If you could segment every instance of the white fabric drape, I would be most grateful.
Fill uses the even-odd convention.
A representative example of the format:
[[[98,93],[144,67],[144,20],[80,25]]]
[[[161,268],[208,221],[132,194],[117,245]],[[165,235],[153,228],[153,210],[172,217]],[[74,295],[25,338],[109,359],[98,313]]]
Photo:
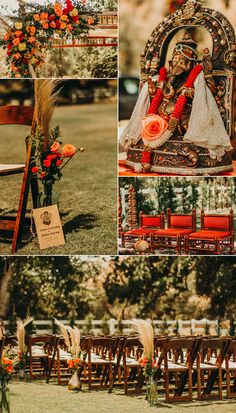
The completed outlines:
[[[210,155],[210,157],[214,159],[216,158],[220,160],[224,153],[232,148],[229,137],[225,129],[218,107],[212,94],[206,83],[203,72],[201,72],[196,79],[194,84],[195,90],[189,124],[185,135],[184,136],[184,141],[193,143],[201,147],[208,148]]]

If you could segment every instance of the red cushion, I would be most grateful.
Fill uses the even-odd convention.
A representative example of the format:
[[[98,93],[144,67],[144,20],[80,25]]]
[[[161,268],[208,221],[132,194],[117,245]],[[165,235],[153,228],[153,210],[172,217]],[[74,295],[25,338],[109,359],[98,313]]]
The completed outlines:
[[[161,225],[161,217],[159,216],[152,216],[154,217],[146,216],[144,215],[141,219],[142,228],[143,227],[160,227]]]
[[[224,231],[214,231],[204,230],[200,230],[200,231],[192,233],[189,236],[189,238],[195,238],[193,239],[204,238],[208,239],[215,238],[221,238],[228,237],[230,234],[230,232]]]
[[[130,230],[124,233],[126,234],[124,235],[128,234],[126,235],[144,235],[149,234],[154,231],[153,230],[152,228],[145,228],[141,227],[139,228]]]
[[[172,215],[170,218],[170,223],[171,227],[192,227],[192,215]]]
[[[204,219],[204,228],[213,229],[223,229],[228,230],[229,228],[229,217],[218,216],[212,217],[214,216],[205,216]]]
[[[162,229],[158,231],[154,231],[154,234],[164,236],[173,236],[189,234],[193,231],[188,229],[174,228],[168,228],[166,229]]]

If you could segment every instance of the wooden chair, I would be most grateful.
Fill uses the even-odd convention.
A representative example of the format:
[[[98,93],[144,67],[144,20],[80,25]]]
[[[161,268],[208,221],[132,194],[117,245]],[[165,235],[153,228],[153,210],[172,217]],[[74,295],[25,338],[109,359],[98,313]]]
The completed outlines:
[[[185,400],[192,401],[192,367],[195,360],[198,349],[198,342],[196,338],[178,338],[176,339],[170,339],[165,348],[164,363],[161,367],[162,371],[163,369],[165,384],[165,394],[166,402],[185,401]]]
[[[198,395],[198,399],[202,399],[217,398],[222,399],[222,365],[230,340],[221,338],[208,338],[202,340],[200,349],[199,353],[195,367],[197,367]],[[217,393],[213,392],[215,387],[219,387]]]
[[[31,180],[31,170],[34,165],[33,158],[33,151],[31,139],[26,138],[26,160],[25,164],[15,164],[11,165],[5,164],[0,164],[0,176],[7,176],[15,174],[23,174],[19,203],[16,217],[4,215],[0,217],[0,230],[13,232],[12,247],[12,253],[16,252],[18,244],[22,236],[24,224],[28,221],[25,218],[29,189],[31,185],[33,203],[33,207],[36,209],[37,205],[38,187],[36,179]],[[34,117],[34,107],[14,106],[0,106],[0,125],[22,125],[31,126],[31,133],[33,133],[35,128]]]
[[[201,228],[199,231],[191,233],[186,235],[185,240],[185,251],[187,255],[190,252],[204,252],[217,255],[226,252],[233,254],[234,250],[234,214],[232,209],[229,214],[205,214],[204,209],[201,212]]]
[[[49,335],[39,335],[35,336],[27,336],[27,343],[29,358],[29,367],[30,379],[34,379],[37,374],[37,377],[46,375],[48,371],[48,364],[49,366],[48,360],[49,350],[51,347],[53,336]]]
[[[164,211],[160,214],[156,215],[147,215],[140,212],[139,217],[139,228],[137,228],[124,232],[122,232],[121,237],[122,243],[122,247],[125,247],[125,242],[131,242],[133,246],[137,240],[141,239],[146,240],[150,240],[151,233],[154,231],[157,231],[164,228]]]
[[[160,249],[175,249],[179,255],[181,253],[181,249],[184,244],[184,238],[186,235],[196,231],[196,210],[194,209],[191,214],[172,214],[168,207],[167,214],[167,228],[152,232],[151,250]]]
[[[225,358],[222,365],[222,369],[226,371],[226,384],[227,398],[236,398],[236,339],[233,339],[229,344],[229,345],[226,351]]]

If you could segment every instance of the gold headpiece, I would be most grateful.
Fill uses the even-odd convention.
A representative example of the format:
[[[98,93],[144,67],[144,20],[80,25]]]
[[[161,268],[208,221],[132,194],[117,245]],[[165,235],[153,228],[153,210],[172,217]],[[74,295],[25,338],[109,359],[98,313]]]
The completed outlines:
[[[176,45],[173,51],[173,56],[177,53],[181,53],[182,55],[190,60],[196,60],[198,56],[197,55],[196,46],[197,48],[197,43],[193,40],[191,35],[189,32],[185,32],[182,39],[176,43]]]

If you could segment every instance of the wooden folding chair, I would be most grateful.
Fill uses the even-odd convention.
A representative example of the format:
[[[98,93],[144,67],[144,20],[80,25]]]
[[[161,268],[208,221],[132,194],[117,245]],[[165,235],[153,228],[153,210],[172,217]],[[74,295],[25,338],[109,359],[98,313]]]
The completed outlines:
[[[165,395],[167,403],[175,401],[192,401],[192,368],[194,360],[195,355],[197,351],[196,344],[196,338],[178,338],[169,340],[165,348],[164,362],[164,366],[160,366],[162,370],[163,368],[165,384]]]
[[[198,399],[202,399],[217,398],[222,399],[222,364],[230,341],[229,339],[215,338],[207,338],[202,340],[196,366],[197,366],[198,384]],[[217,393],[213,392],[216,387],[217,389]]]
[[[226,371],[226,384],[227,398],[236,398],[236,339],[233,339],[229,344],[229,345],[226,351],[225,358],[222,365],[222,369]]]
[[[35,336],[27,336],[27,343],[29,358],[29,367],[30,379],[34,379],[37,374],[37,377],[46,375],[48,370],[48,359],[49,349],[51,346],[53,336],[49,335],[39,335]]]
[[[37,179],[31,179],[31,170],[34,165],[32,143],[30,139],[26,137],[26,160],[25,164],[0,164],[0,176],[7,176],[15,174],[23,174],[19,203],[16,216],[0,215],[0,230],[13,232],[12,243],[12,253],[16,252],[18,244],[21,239],[25,222],[30,221],[25,219],[26,210],[30,185],[31,187],[33,202],[33,208],[37,207],[38,188]],[[31,126],[31,134],[33,133],[35,128],[34,115],[34,107],[18,106],[0,106],[0,125],[22,125]]]

